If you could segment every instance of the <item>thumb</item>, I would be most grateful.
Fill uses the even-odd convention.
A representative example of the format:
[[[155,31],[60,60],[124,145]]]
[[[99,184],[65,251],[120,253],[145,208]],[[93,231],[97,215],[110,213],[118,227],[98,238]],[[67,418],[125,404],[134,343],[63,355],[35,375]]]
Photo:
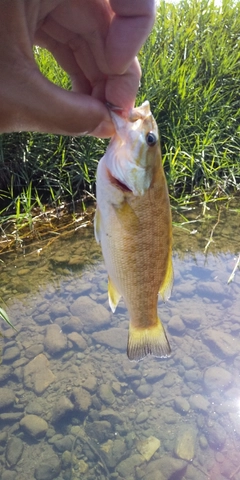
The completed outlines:
[[[0,131],[4,133],[18,131],[36,131],[44,133],[50,133],[68,135],[76,135],[87,134],[98,136],[103,138],[112,136],[114,132],[114,128],[108,110],[103,103],[92,97],[87,95],[65,90],[53,84],[43,76],[36,66],[31,63],[30,67],[14,74],[12,70],[6,79],[6,71],[0,82]]]

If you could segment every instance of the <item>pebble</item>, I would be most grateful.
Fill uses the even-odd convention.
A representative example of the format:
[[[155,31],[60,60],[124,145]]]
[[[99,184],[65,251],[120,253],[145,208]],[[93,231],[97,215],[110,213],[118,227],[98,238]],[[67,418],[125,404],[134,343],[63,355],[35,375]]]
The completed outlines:
[[[203,449],[205,450],[208,446],[208,442],[205,435],[201,434],[199,438],[199,444],[202,450]]]
[[[24,380],[24,384],[26,388],[31,389],[37,394],[42,394],[47,388],[51,383],[55,381],[55,376],[49,368],[49,362],[44,354],[39,354],[32,360],[26,365],[25,364],[23,372],[24,374],[23,378]]]
[[[204,381],[204,385],[207,389],[211,391],[214,390],[219,390],[226,389],[232,382],[232,374],[228,371],[221,367],[217,367],[213,366],[214,367],[210,367],[205,371],[203,381]]]
[[[197,395],[191,395],[189,399],[189,402],[192,409],[197,411],[198,410],[203,412],[207,412],[209,410],[210,404],[208,400],[200,394],[195,394]]]
[[[195,455],[195,445],[197,433],[195,429],[192,427],[188,425],[186,425],[179,430],[176,438],[174,450],[176,456],[179,458],[184,459],[182,460],[192,461]]]
[[[187,382],[200,383],[202,382],[202,378],[203,376],[202,372],[197,369],[190,369],[192,370],[185,371],[185,379]]]
[[[0,420],[2,420],[2,422],[10,423],[14,423],[19,421],[23,416],[24,415],[23,412],[12,412],[8,413],[1,413],[0,416]]]
[[[5,387],[1,388],[0,389],[0,410],[5,410],[12,406],[14,404],[15,400],[15,395],[13,391],[9,388]]]
[[[166,387],[173,387],[171,386],[176,385],[178,379],[178,375],[173,372],[168,372],[164,378],[163,381],[163,385]]]
[[[146,381],[150,383],[154,383],[162,379],[166,374],[166,370],[162,368],[158,367],[160,368],[154,368],[150,369],[145,377]]]
[[[187,461],[181,459],[177,459],[168,455],[164,455],[161,459],[152,461],[146,466],[145,471],[145,476],[147,480],[168,480],[172,478],[182,478],[182,473],[187,465]]]
[[[153,388],[151,384],[143,384],[145,385],[140,385],[136,390],[136,394],[141,398],[145,398],[149,397],[152,393],[153,392]]]
[[[18,463],[21,458],[23,452],[24,446],[23,441],[18,437],[14,436],[8,441],[6,449],[6,459],[10,467],[14,466]]]
[[[104,403],[108,405],[110,405],[114,403],[115,401],[115,397],[109,384],[101,384],[98,391],[99,396]]]
[[[28,415],[27,415],[21,419],[20,424],[24,431],[28,433],[31,437],[38,438],[42,437],[46,434],[48,427],[48,423],[42,418],[36,415],[30,415],[32,414]]]
[[[128,332],[126,329],[120,328],[110,328],[110,329],[102,331],[95,332],[92,334],[92,338],[98,343],[105,345],[111,348],[114,348],[121,351],[125,351],[126,349],[127,344]]]
[[[181,362],[181,363],[186,370],[189,370],[195,367],[196,365],[195,361],[190,357],[186,355],[182,357]]]
[[[128,459],[123,460],[117,465],[116,470],[121,476],[122,478],[126,479],[130,479],[131,475],[135,474],[135,469],[136,467],[141,465],[144,461],[144,459],[142,455],[138,454],[134,454],[127,458]]]
[[[149,416],[149,413],[145,411],[144,411],[142,412],[141,412],[137,415],[136,420],[135,420],[137,424],[143,423],[147,421]]]
[[[105,444],[101,445],[101,449],[104,453],[104,456],[106,464],[108,468],[115,469],[116,465],[121,461],[124,455],[126,455],[126,445],[123,439],[119,438],[120,439],[112,440],[108,440]]]
[[[65,315],[68,316],[69,312],[67,307],[66,307],[65,303],[59,302],[55,302],[51,305],[50,310],[50,314],[52,318],[60,317]]]
[[[209,445],[215,449],[221,449],[224,445],[227,437],[225,429],[219,424],[219,423],[215,422],[209,427],[208,428],[206,434]]]
[[[176,410],[177,411],[182,414],[186,414],[189,410],[190,409],[190,405],[188,401],[183,397],[179,396],[176,396],[174,400],[174,406]]]
[[[51,318],[49,314],[47,313],[44,313],[36,315],[33,317],[35,322],[39,324],[39,325],[50,324],[51,320]]]
[[[52,325],[47,326],[44,341],[44,346],[47,352],[53,355],[57,354],[62,353],[66,350],[68,345],[67,338],[58,325],[54,324],[50,324]]]
[[[92,398],[89,392],[83,388],[82,387],[78,387],[78,388],[73,389],[71,396],[71,401],[73,402],[75,410],[86,413],[90,407],[92,403]]]
[[[61,452],[62,453],[67,450],[72,452],[72,448],[74,440],[74,436],[70,435],[65,435],[61,438],[56,440],[57,441],[51,442],[53,444],[57,451]]]
[[[1,363],[0,374],[0,383],[2,383],[6,381],[11,376],[12,372],[12,367],[7,365],[2,365]]]
[[[205,332],[202,336],[203,341],[212,346],[216,347],[216,352],[222,357],[226,358],[231,358],[239,354],[240,348],[240,341],[236,338],[229,334],[220,330],[210,329]]]
[[[15,471],[6,470],[2,473],[1,478],[1,480],[16,480],[18,475],[19,474]]]
[[[41,459],[41,462],[37,468],[35,469],[34,476],[36,480],[52,480],[56,478],[59,474],[61,470],[61,464],[60,460],[57,455],[54,454],[50,456],[51,457]]]
[[[108,408],[108,409],[101,410],[101,412],[99,412],[99,417],[100,419],[104,419],[110,421],[111,423],[118,424],[122,424],[123,422],[123,417],[119,413],[112,409]]]
[[[63,417],[73,411],[74,407],[73,403],[71,402],[69,398],[64,395],[61,395],[56,402],[53,407],[52,416],[52,422],[55,423],[59,422]]]
[[[180,316],[179,315],[176,315],[172,316],[168,324],[168,328],[169,332],[176,335],[180,334],[180,335],[184,332],[186,328]]]
[[[199,327],[203,322],[204,324],[204,319],[203,314],[200,314],[202,313],[192,311],[192,312],[188,314],[186,313],[184,314],[183,319],[184,322],[188,328],[192,328],[195,329]]]
[[[74,345],[78,347],[79,350],[85,350],[87,347],[87,343],[85,339],[78,333],[77,332],[73,332],[69,334],[68,333],[68,338]]]
[[[96,377],[93,375],[89,375],[85,381],[83,382],[82,387],[83,387],[90,392],[93,393],[96,391],[98,383]]]
[[[139,453],[143,456],[144,460],[148,462],[159,448],[160,446],[160,440],[153,436],[151,436],[147,438],[148,439],[138,441],[136,446]]]
[[[110,325],[111,317],[110,312],[102,305],[97,303],[90,298],[86,296],[81,296],[73,302],[70,308],[72,315],[79,317],[85,331],[89,333],[93,332],[97,330],[103,326]]]
[[[108,440],[112,430],[112,427],[110,422],[106,420],[102,420],[100,421],[93,421],[92,423],[88,423],[86,426],[86,431],[88,436],[94,440],[98,442],[102,443]]]
[[[29,347],[25,350],[24,355],[26,359],[32,359],[43,352],[44,350],[43,344],[35,344]],[[16,369],[16,366],[15,367]]]
[[[18,358],[20,357],[20,350],[18,346],[14,346],[12,347],[6,348],[4,351],[3,357],[3,361],[6,362],[12,362]]]

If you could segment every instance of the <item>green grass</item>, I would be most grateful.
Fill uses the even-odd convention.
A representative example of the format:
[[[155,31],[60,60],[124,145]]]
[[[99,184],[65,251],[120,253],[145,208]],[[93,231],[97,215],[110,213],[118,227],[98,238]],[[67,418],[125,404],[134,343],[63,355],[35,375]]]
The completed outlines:
[[[147,98],[151,103],[162,137],[164,162],[170,188],[174,196],[191,193],[201,186],[205,191],[215,187],[225,192],[237,188],[240,180],[240,98],[239,94],[240,86],[240,3],[223,0],[222,7],[216,7],[213,1],[204,0],[200,1],[183,1],[176,5],[161,2],[158,12],[156,26],[140,55],[140,59],[143,70],[143,77],[138,102]]]
[[[180,204],[199,194],[203,203],[229,197],[233,193],[239,191],[240,177],[240,39],[240,2],[223,0],[222,7],[215,6],[214,2],[205,0],[184,0],[177,4],[160,1],[155,28],[139,54],[143,74],[137,104],[148,98],[160,129],[164,162],[171,198]],[[4,222],[11,217],[18,225],[25,221],[31,226],[35,208],[44,214],[46,202],[58,208],[65,200],[73,204],[87,191],[94,195],[95,177],[97,163],[105,151],[107,142],[93,138],[81,138],[31,133],[0,135],[0,213]],[[41,70],[51,81],[70,89],[69,79],[46,50],[35,48],[35,56]],[[4,230],[3,222],[0,226]]]

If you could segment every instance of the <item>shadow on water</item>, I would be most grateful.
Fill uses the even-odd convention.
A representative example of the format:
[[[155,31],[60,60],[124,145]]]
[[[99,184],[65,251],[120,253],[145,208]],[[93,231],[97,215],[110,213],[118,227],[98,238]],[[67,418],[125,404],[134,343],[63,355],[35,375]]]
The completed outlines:
[[[42,251],[33,248],[24,256],[11,253],[4,257],[1,272],[1,297],[18,334],[2,325],[0,379],[0,476],[2,480],[49,480],[53,479],[78,480],[112,479],[121,480],[240,480],[240,275],[237,271],[233,282],[228,282],[239,252],[239,214],[222,209],[220,216],[195,221],[197,212],[189,212],[189,219],[195,222],[174,228],[174,261],[175,279],[172,297],[167,304],[159,303],[159,313],[167,331],[173,354],[169,359],[148,358],[138,363],[129,362],[126,355],[128,316],[123,301],[113,316],[110,312],[107,299],[107,277],[100,251],[94,240],[91,229],[87,228],[55,240]]]

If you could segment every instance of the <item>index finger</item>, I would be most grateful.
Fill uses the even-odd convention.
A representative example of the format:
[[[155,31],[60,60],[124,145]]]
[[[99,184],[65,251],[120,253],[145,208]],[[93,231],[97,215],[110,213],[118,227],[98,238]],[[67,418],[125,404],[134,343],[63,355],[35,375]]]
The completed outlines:
[[[112,73],[121,74],[125,72],[130,65],[148,36],[154,23],[155,17],[155,0],[120,0],[109,0],[110,5],[115,15],[112,18],[106,43],[106,59]]]

